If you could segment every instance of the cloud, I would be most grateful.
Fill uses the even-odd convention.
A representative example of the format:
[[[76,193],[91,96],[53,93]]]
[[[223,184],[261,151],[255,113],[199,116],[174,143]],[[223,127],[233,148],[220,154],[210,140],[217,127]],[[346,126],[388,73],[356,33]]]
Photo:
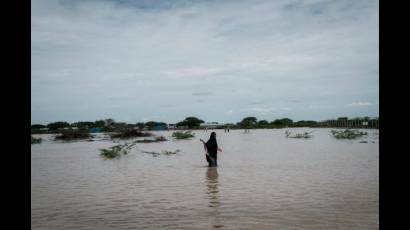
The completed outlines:
[[[330,107],[335,104],[343,105],[358,98],[371,101],[378,101],[379,26],[378,1],[330,1],[326,0],[304,1],[281,0],[275,1],[251,0],[225,1],[153,1],[99,0],[77,1],[32,0],[31,17],[31,89],[32,123],[56,120],[92,120],[110,115],[117,120],[139,121],[143,118],[149,119],[160,114],[167,114],[167,120],[175,122],[194,112],[205,120],[241,119],[249,105],[262,105],[266,108],[293,108],[290,110],[276,110],[293,119],[311,119],[343,113],[345,108]],[[378,107],[363,106],[369,116],[378,116]],[[228,116],[218,111],[226,111],[227,106],[238,112]],[[311,104],[324,107],[319,112],[306,107]],[[212,95],[212,100],[197,102],[198,97]],[[176,107],[165,107],[160,104],[172,104]],[[351,116],[359,115],[352,109]],[[255,111],[269,114],[273,111]]]
[[[205,91],[201,91],[203,92],[195,92],[191,94],[194,96],[209,96],[213,95],[213,92]]]
[[[270,108],[256,107],[252,107],[254,108],[250,108],[249,111],[261,112],[264,113],[274,111],[278,110],[275,108]]]
[[[254,101],[247,104],[250,105],[260,105],[264,104],[264,102],[258,101]]]
[[[352,107],[356,107],[369,106],[374,105],[370,102],[353,102],[349,104],[346,106]]]

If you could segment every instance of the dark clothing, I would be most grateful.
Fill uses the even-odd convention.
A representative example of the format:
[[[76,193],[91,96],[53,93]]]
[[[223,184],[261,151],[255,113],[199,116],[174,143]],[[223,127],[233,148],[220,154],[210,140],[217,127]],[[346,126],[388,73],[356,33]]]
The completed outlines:
[[[215,166],[217,166],[217,151],[218,147],[217,142],[215,137],[211,135],[211,138],[207,141],[205,145],[206,145],[207,151],[210,156],[213,160],[214,161],[210,160],[208,154],[206,157],[210,167]],[[214,162],[214,164],[212,163]]]
[[[209,167],[213,167],[217,166],[217,160],[215,155],[215,158],[212,158],[213,160],[210,159],[208,155],[206,155],[206,159],[209,165]]]

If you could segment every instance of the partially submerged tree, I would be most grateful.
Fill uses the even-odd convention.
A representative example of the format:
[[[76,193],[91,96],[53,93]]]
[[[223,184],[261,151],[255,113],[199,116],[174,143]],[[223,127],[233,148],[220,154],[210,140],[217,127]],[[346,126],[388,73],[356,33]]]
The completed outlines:
[[[54,138],[57,140],[68,140],[79,139],[83,139],[92,137],[88,129],[82,128],[80,129],[70,129],[62,130],[60,131],[60,135],[58,135]]]

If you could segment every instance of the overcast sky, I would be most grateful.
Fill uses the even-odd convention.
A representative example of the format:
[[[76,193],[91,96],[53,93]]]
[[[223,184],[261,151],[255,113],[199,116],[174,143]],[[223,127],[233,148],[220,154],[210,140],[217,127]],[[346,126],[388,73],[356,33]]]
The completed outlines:
[[[143,1],[75,0],[31,0],[31,123],[45,123],[62,120],[69,122],[110,118],[120,121],[133,122],[154,120],[169,122],[181,121],[188,116],[196,116],[206,121],[237,122],[246,116],[253,116],[270,121],[279,118],[288,117],[294,120],[319,120],[340,117],[379,116],[379,2],[374,0],[362,1],[358,0],[342,1],[315,0],[307,1],[278,0],[186,1],[169,1],[147,0]]]

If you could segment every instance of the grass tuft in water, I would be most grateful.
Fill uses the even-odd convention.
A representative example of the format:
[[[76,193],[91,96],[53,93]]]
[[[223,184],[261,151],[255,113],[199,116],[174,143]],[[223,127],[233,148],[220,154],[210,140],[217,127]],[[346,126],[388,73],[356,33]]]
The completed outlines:
[[[38,144],[42,142],[42,139],[40,138],[36,138],[32,136],[31,137],[31,144]]]
[[[285,134],[286,138],[304,138],[306,139],[314,137],[311,134],[312,132],[297,133],[297,134],[292,135],[290,131],[286,130],[288,131],[285,131]]]
[[[361,132],[357,130],[346,129],[344,130],[332,130],[330,131],[333,137],[334,137],[337,139],[354,139],[367,135],[367,132]]]
[[[156,157],[162,154],[163,155],[174,155],[180,152],[180,150],[178,149],[174,151],[163,150],[161,153],[152,151],[142,151],[143,153],[152,154],[153,157]]]
[[[173,137],[176,139],[186,139],[193,138],[195,135],[190,131],[177,131],[173,133],[172,136]]]
[[[128,153],[127,148],[126,150],[127,145],[117,145],[107,149],[100,149],[101,153],[100,155],[107,159],[119,158],[121,155],[122,154],[126,155]]]

